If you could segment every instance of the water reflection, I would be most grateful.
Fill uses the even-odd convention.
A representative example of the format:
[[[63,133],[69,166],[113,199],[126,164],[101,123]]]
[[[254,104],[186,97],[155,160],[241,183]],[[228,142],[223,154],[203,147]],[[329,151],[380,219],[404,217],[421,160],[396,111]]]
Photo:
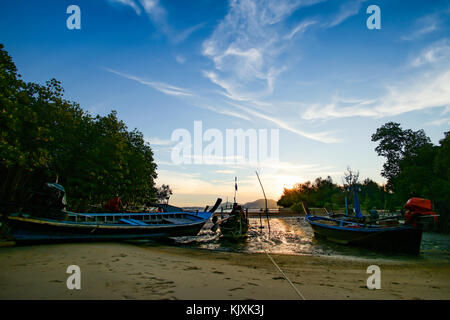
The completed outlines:
[[[284,218],[271,218],[270,223],[270,235],[267,221],[263,221],[262,225],[264,229],[260,229],[260,222],[259,218],[250,218],[250,225],[248,238],[238,242],[224,239],[217,234],[210,231],[212,224],[208,223],[204,227],[200,232],[198,236],[192,237],[180,237],[175,239],[175,244],[184,247],[196,248],[234,252],[241,252],[252,253],[268,251],[272,253],[280,254],[315,255],[322,255],[338,257],[347,257],[375,259],[404,260],[442,259],[450,261],[450,236],[446,235],[431,233],[424,233],[422,243],[421,254],[418,256],[412,256],[400,254],[393,254],[377,252],[362,248],[348,246],[336,244],[325,240],[315,238],[312,229],[303,217],[286,217]]]

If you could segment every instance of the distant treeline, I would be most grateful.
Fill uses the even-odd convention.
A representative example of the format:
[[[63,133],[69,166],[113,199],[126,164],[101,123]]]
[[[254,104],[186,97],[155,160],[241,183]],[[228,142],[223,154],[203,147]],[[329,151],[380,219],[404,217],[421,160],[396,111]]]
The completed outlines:
[[[378,129],[372,136],[372,141],[379,143],[375,150],[379,155],[386,158],[381,175],[387,179],[386,185],[382,186],[369,179],[355,183],[360,190],[359,196],[362,209],[368,210],[376,208],[392,211],[401,209],[408,199],[412,197],[420,197],[432,200],[436,212],[440,215],[438,224],[435,229],[441,232],[449,232],[450,200],[450,132],[446,132],[443,139],[439,141],[439,145],[433,145],[423,130],[414,131],[410,130],[403,130],[398,123],[388,122]],[[346,193],[351,210],[353,201],[352,194],[346,192],[346,188],[335,183],[329,177],[325,179],[318,178],[313,182],[298,184],[291,189],[285,189],[277,204],[301,212],[301,202],[306,201],[310,207],[326,207],[333,211],[344,207]]]
[[[345,196],[347,196],[347,200],[350,211],[353,207],[353,196],[351,192],[347,192],[344,187],[333,182],[332,178],[329,175],[326,179],[320,178],[316,178],[314,182],[307,181],[296,185],[290,189],[285,189],[277,205],[285,207],[289,207],[293,210],[299,212],[303,212],[301,204],[302,201],[306,202],[310,207],[325,207],[329,210],[336,211],[345,207]],[[366,179],[363,183],[358,183],[357,185],[361,191],[358,194],[362,209],[369,210],[374,208],[395,210],[396,206],[395,199],[386,189],[370,179]]]
[[[0,189],[0,200],[2,204],[14,201],[19,202],[24,200],[31,189],[38,189],[46,182],[55,182],[57,176],[67,192],[69,210],[84,210],[91,205],[100,205],[112,197],[119,195],[124,203],[133,205],[156,199],[155,180],[157,176],[152,150],[145,142],[142,133],[136,130],[129,131],[124,123],[118,119],[115,111],[107,115],[94,117],[82,110],[77,103],[62,99],[63,89],[58,81],[52,79],[44,86],[34,83],[23,82],[12,59],[0,43]]]

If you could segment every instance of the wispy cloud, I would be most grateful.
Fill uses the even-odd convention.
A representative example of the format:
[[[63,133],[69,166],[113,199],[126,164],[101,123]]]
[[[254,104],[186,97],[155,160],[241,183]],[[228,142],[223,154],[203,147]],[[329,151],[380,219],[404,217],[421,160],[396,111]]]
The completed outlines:
[[[284,39],[289,40],[290,40],[295,36],[298,34],[302,34],[311,26],[317,24],[317,21],[313,20],[308,20],[300,22],[296,27],[294,27],[285,37],[284,35]]]
[[[172,41],[175,43],[180,43],[184,41],[188,38],[195,32],[200,29],[204,27],[206,23],[204,22],[198,24],[188,28],[174,35],[172,35]]]
[[[302,118],[306,120],[323,120],[339,118],[354,117],[358,116],[369,117],[374,117],[379,116],[377,112],[371,108],[376,101],[377,100],[372,100],[352,99],[348,100],[343,98],[339,96],[334,95],[329,103],[324,105],[320,104],[313,104],[302,113]]]
[[[441,107],[450,105],[450,68],[440,72],[436,72],[424,74],[412,81],[408,81],[400,85],[392,85],[386,87],[387,93],[379,99],[371,100],[366,100],[346,106],[342,101],[336,100],[326,105],[316,105],[309,108],[302,114],[302,118],[306,120],[315,120],[320,119],[324,120],[331,119],[351,117],[369,117],[378,118],[399,115],[408,112],[421,110],[429,108]]]
[[[345,99],[341,97],[333,96],[328,104],[313,104],[303,112],[302,118],[306,120],[322,120],[352,117],[370,117],[377,118],[400,115],[404,113],[432,108],[450,106],[450,47],[447,39],[443,39],[422,50],[418,56],[409,65],[408,76],[402,81],[398,81],[394,84],[387,84],[384,86],[385,90],[385,94],[378,98],[374,99],[369,98],[355,99]],[[417,70],[417,67],[427,67],[423,70]]]
[[[173,145],[175,142],[171,140],[167,139],[162,139],[155,137],[151,137],[153,138],[145,138],[145,141],[148,143],[152,145],[164,146]]]
[[[186,89],[160,82],[148,81],[132,75],[127,74],[108,68],[103,68],[107,71],[115,74],[127,79],[131,80],[136,81],[144,85],[148,86],[165,94],[175,96],[193,96],[193,93]]]
[[[297,10],[304,6],[308,6],[321,2],[321,0],[313,1],[259,1],[248,0],[231,2],[228,13],[218,25],[210,37],[203,44],[203,55],[212,60],[214,68],[203,71],[203,75],[214,84],[221,88],[221,94],[229,100],[230,104],[239,110],[240,114],[244,114],[252,119],[260,119],[271,123],[283,129],[309,139],[326,143],[333,143],[341,141],[330,132],[311,133],[301,129],[301,123],[292,124],[292,119],[288,121],[273,111],[280,107],[265,101],[274,91],[277,78],[287,69],[290,62],[285,59],[280,59],[294,43],[291,39],[302,34],[315,25],[323,28],[325,26],[314,18],[306,18],[292,27],[292,23],[287,24],[288,18]],[[343,7],[333,21],[333,27],[360,10],[362,0],[351,2],[349,7]]]
[[[442,118],[431,121],[426,123],[426,125],[437,126],[441,126],[443,125],[450,126],[450,117],[446,117],[448,118]]]
[[[252,119],[249,117],[239,112],[236,112],[232,110],[226,108],[220,107],[220,108],[209,106],[206,108],[217,113],[230,116],[233,117],[245,120],[252,122]]]
[[[175,59],[178,63],[182,64],[186,61],[185,57],[184,57],[181,55],[177,55],[176,54]]]
[[[164,7],[160,5],[159,0],[139,0],[139,1],[147,15],[156,27],[162,32],[167,35],[171,34],[171,29],[167,21],[167,13]]]
[[[367,1],[368,0],[354,0],[352,1],[346,2],[341,5],[339,11],[331,17],[329,18],[329,22],[325,23],[325,26],[329,28],[334,27],[342,23],[349,18],[359,13],[363,3]]]
[[[204,75],[214,83],[222,88],[230,98],[237,101],[246,100],[256,100],[273,92],[275,79],[285,70],[285,65],[277,59],[287,48],[291,43],[290,38],[310,24],[299,25],[297,30],[293,30],[288,34],[283,23],[291,14],[302,6],[311,5],[321,1],[295,1],[291,0],[273,1],[259,1],[248,0],[231,2],[228,13],[216,28],[210,38],[203,43],[203,55],[213,60],[215,70],[205,71]]]
[[[133,0],[108,0],[108,2],[113,3],[119,4],[130,7],[137,13],[135,14],[141,15],[142,11],[140,6]]]
[[[175,29],[169,24],[168,19],[168,13],[166,9],[162,6],[159,0],[106,0],[110,3],[115,4],[113,3],[119,4],[133,8],[137,15],[141,16],[143,12],[150,20],[156,28],[159,31],[169,38],[172,43],[176,44],[180,43],[184,41],[189,37],[196,31],[205,25],[205,21],[181,31]]]
[[[413,67],[417,67],[429,64],[435,64],[441,62],[445,62],[446,58],[448,60],[450,59],[450,43],[449,39],[444,39],[439,41],[424,49],[416,58],[412,60],[411,65]]]
[[[431,108],[441,107],[450,105],[450,68],[442,72],[423,75],[417,79],[398,86],[388,86],[386,89],[387,93],[383,97],[373,100],[366,100],[346,106],[342,101],[336,100],[326,105],[316,105],[309,108],[302,114],[302,118],[306,120],[322,120],[353,117],[369,117],[378,118],[399,115],[408,112],[421,110]]]
[[[263,113],[241,105],[234,103],[230,103],[237,108],[248,113],[253,116],[270,122],[276,125],[281,128],[289,131],[303,137],[317,141],[325,143],[336,143],[341,141],[337,138],[332,136],[332,133],[330,132],[311,133],[303,131],[281,119],[275,117],[271,115],[267,115]]]
[[[413,30],[409,34],[401,37],[402,40],[409,41],[415,40],[426,35],[436,31],[440,28],[441,23],[439,14],[434,13],[422,17],[417,20],[411,28]]]
[[[217,106],[217,103],[211,101],[201,96],[194,93],[187,89],[171,85],[161,82],[151,81],[145,80],[139,77],[132,75],[120,72],[109,68],[103,68],[107,71],[127,79],[132,80],[168,95],[183,98],[183,101],[190,104],[195,107],[208,110],[216,113],[229,116],[240,119],[245,120],[252,122],[252,118],[241,113],[222,106]],[[158,144],[158,140],[154,140],[152,144],[157,145],[162,145]]]
[[[218,170],[214,171],[217,173],[228,174],[233,174],[236,172],[233,170],[228,170],[220,169],[222,170]]]

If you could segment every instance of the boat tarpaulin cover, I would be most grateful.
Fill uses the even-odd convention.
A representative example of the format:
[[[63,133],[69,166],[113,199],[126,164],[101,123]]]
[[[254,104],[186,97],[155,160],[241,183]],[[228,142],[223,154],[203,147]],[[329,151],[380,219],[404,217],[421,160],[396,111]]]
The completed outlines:
[[[405,205],[405,208],[408,209],[421,212],[431,211],[432,209],[432,203],[430,200],[421,198],[410,198]]]
[[[410,198],[404,206],[407,210],[405,216],[406,222],[414,226],[417,226],[416,217],[429,215],[433,217],[436,223],[438,220],[435,212],[431,211],[432,209],[432,203],[430,200],[421,198]]]

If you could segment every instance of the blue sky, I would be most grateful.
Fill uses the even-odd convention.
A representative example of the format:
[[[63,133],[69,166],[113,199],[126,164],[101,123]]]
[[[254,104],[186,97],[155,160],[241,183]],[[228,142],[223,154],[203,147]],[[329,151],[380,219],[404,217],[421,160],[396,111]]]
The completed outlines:
[[[5,0],[0,3],[0,41],[12,56],[24,80],[42,83],[51,78],[59,79],[66,90],[66,98],[77,102],[92,114],[106,114],[114,109],[129,127],[141,130],[155,152],[159,176],[157,184],[170,184],[175,192],[170,202],[181,205],[211,203],[216,196],[233,198],[235,175],[239,183],[238,200],[242,202],[262,198],[254,171],[259,170],[269,198],[278,199],[284,187],[291,187],[293,183],[330,175],[339,183],[347,166],[359,170],[362,178],[369,177],[380,183],[385,183],[380,174],[384,159],[377,156],[370,138],[377,128],[389,121],[400,122],[403,128],[423,129],[436,144],[450,128],[450,6],[447,1],[334,1],[326,0],[233,1],[95,0],[47,1]],[[192,131],[196,120],[202,120],[204,129],[215,128],[224,133],[226,129],[279,129],[279,163],[271,166],[267,164],[217,165],[197,164],[175,165],[171,160],[171,133],[180,127]],[[70,30],[66,27],[67,7],[74,4],[81,8],[81,30]],[[371,5],[379,5],[381,12],[381,30],[368,30],[366,9]]]

